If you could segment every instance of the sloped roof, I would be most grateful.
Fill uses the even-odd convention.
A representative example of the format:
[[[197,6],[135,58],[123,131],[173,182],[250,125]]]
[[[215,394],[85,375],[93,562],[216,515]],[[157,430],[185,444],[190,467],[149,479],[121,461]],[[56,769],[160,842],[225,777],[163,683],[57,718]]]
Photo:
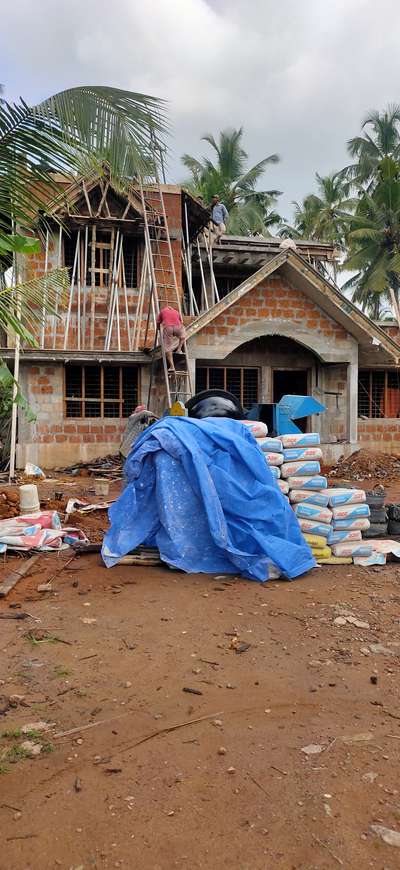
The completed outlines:
[[[249,293],[261,282],[279,269],[285,277],[316,304],[337,323],[356,339],[360,346],[371,349],[372,342],[388,354],[393,363],[400,364],[400,346],[351,302],[336,288],[318,272],[302,257],[292,250],[285,250],[265,262],[263,266],[208,310],[199,316],[187,329],[187,338],[192,338],[238,301]]]

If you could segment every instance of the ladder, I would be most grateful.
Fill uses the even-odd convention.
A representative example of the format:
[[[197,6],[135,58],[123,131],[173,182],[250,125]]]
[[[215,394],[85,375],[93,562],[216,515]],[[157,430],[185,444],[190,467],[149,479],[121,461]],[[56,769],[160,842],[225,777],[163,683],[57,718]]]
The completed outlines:
[[[181,298],[178,287],[164,199],[156,162],[153,157],[155,172],[154,178],[144,192],[143,180],[139,177],[139,183],[144,222],[145,245],[150,274],[150,285],[149,304],[144,342],[146,346],[150,320],[153,320],[155,338],[152,353],[152,368],[149,391],[149,405],[153,378],[153,366],[156,354],[158,329],[156,320],[161,308],[167,305],[172,305],[177,308],[182,318]],[[175,401],[185,402],[193,393],[193,389],[186,343],[184,345],[184,365],[180,370],[169,372],[163,342],[161,336],[161,350],[163,370],[168,408]]]

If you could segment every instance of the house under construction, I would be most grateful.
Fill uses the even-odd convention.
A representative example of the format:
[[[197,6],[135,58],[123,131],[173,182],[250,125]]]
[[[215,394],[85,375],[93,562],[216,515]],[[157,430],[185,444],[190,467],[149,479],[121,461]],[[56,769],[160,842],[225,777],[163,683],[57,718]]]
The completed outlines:
[[[121,195],[106,177],[94,176],[67,184],[52,216],[43,250],[24,261],[25,278],[36,277],[61,264],[70,270],[70,293],[58,316],[49,315],[43,325],[37,349],[22,348],[19,379],[22,390],[36,414],[36,422],[28,423],[21,412],[18,419],[17,466],[22,468],[27,460],[49,469],[118,451],[127,418],[140,402],[160,413],[177,394],[183,398],[193,391],[216,387],[232,391],[247,408],[256,402],[273,403],[286,394],[312,395],[327,407],[326,414],[303,421],[305,427],[320,432],[326,457],[333,459],[360,446],[397,453],[400,447],[400,341],[397,323],[376,324],[342,296],[329,277],[335,253],[331,245],[300,241],[294,247],[275,238],[225,236],[211,249],[204,231],[210,212],[180,186],[155,184]],[[162,356],[155,346],[155,317],[160,302],[170,301],[179,305],[186,325],[188,357],[184,374],[173,379],[165,377]],[[2,347],[1,354],[12,366],[14,347]]]

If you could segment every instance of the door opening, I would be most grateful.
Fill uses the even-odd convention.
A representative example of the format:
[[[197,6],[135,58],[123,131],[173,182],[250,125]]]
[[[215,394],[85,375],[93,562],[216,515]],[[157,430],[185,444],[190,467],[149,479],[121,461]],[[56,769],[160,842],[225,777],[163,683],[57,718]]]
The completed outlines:
[[[273,371],[273,402],[278,403],[284,395],[300,395],[305,396],[309,394],[308,385],[308,369],[284,370],[277,369]],[[308,418],[306,417],[295,421],[301,431],[307,431],[307,426]]]

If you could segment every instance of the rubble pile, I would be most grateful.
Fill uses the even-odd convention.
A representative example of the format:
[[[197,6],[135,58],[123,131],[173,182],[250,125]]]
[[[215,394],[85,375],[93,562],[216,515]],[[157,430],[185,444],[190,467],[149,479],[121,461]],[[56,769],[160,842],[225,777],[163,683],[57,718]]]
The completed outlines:
[[[346,459],[342,459],[330,470],[330,476],[342,479],[361,480],[377,478],[375,479],[389,480],[400,475],[400,456],[390,455],[383,453],[374,453],[364,449],[355,452]]]
[[[19,515],[19,495],[14,492],[5,490],[0,493],[0,519],[7,519],[15,517]]]
[[[110,455],[86,462],[81,462],[65,468],[57,468],[56,473],[76,476],[99,476],[111,479],[117,479],[122,477],[122,470],[123,460],[119,454]]]

